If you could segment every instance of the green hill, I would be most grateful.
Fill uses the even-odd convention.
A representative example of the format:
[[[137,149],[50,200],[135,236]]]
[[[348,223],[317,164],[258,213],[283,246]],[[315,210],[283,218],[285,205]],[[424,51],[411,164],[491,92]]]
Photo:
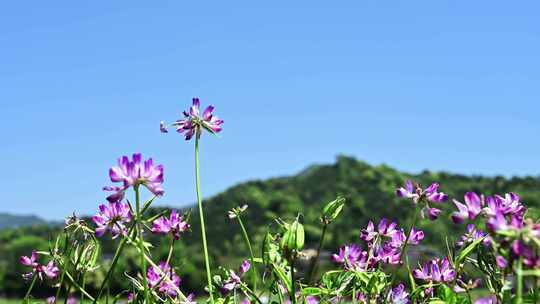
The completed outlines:
[[[236,185],[221,193],[205,200],[208,226],[207,230],[213,265],[236,265],[240,259],[247,256],[247,249],[244,245],[237,223],[227,217],[227,212],[234,207],[245,204],[249,205],[245,218],[249,234],[256,245],[255,252],[260,252],[259,245],[268,227],[275,225],[274,218],[290,219],[301,213],[305,224],[307,249],[314,248],[320,232],[318,220],[323,205],[338,195],[344,196],[347,200],[345,208],[337,222],[330,227],[325,248],[330,251],[345,243],[358,241],[358,231],[371,219],[377,221],[383,217],[397,220],[402,227],[414,209],[410,202],[397,199],[393,191],[407,179],[412,179],[425,186],[436,180],[441,184],[440,190],[449,194],[451,198],[461,199],[466,191],[474,191],[488,194],[517,192],[528,207],[540,207],[540,177],[494,177],[470,176],[441,172],[424,171],[419,174],[403,173],[385,165],[373,166],[348,156],[339,156],[334,164],[312,166],[293,176],[250,181]],[[4,269],[4,280],[22,282],[18,277],[17,269],[11,264],[20,252],[27,253],[21,246],[46,246],[47,235],[57,230],[32,227],[0,232],[0,286],[2,286],[2,269]],[[192,232],[183,237],[177,245],[179,257],[175,262],[184,278],[183,288],[197,288],[203,281],[203,268],[199,237],[199,225],[194,207],[191,218]],[[448,235],[451,241],[459,236],[464,230],[463,226],[453,225],[449,219],[450,213],[455,207],[448,201],[442,205],[443,209],[440,219],[434,222],[424,221],[421,226],[427,236],[422,245],[431,252],[437,252],[443,248],[445,240],[440,240],[440,235]],[[157,259],[166,254],[166,242],[159,243],[158,239],[153,239],[158,246],[155,255]],[[122,261],[126,271],[130,271],[129,253],[125,255],[126,261]],[[121,287],[128,282],[119,278],[112,287]],[[106,254],[114,249],[110,241],[104,248]],[[9,292],[17,288],[8,286],[3,292]],[[21,238],[35,238],[31,241],[23,242]],[[159,212],[158,207],[151,212]]]
[[[45,224],[46,221],[36,216],[30,215],[16,215],[5,213],[0,213],[0,229],[13,228],[28,226],[35,225]]]

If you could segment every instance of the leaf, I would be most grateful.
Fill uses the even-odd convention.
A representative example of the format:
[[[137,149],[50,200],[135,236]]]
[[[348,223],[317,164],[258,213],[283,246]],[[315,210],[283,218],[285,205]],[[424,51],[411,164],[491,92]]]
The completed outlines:
[[[483,238],[481,238],[476,240],[470,244],[462,250],[461,251],[455,263],[456,265],[460,265],[467,256],[485,239]]]

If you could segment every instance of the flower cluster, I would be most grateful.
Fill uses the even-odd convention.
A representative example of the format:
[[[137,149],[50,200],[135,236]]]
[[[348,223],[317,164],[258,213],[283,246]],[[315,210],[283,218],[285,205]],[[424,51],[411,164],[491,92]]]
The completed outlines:
[[[405,243],[406,237],[405,232],[397,227],[397,223],[382,219],[379,223],[376,230],[372,221],[369,222],[366,228],[361,230],[359,238],[367,243],[367,250],[362,250],[359,245],[353,244],[347,245],[340,248],[337,254],[332,255],[332,259],[335,263],[342,264],[344,268],[354,270],[365,270],[375,267],[377,263],[390,264],[399,264],[402,252],[402,247]],[[424,233],[413,228],[410,233],[408,244],[415,245],[419,244],[424,237]]]
[[[455,277],[455,271],[451,264],[446,256],[442,261],[439,259],[435,259],[425,264],[420,268],[413,271],[414,277],[421,280],[432,282],[436,282],[440,283],[453,281]]]
[[[162,216],[157,219],[153,221],[152,232],[157,233],[166,234],[171,233],[175,240],[177,240],[180,238],[180,234],[188,230],[190,226],[176,210],[173,210],[168,218],[164,216]]]
[[[410,303],[409,294],[406,292],[405,287],[403,284],[399,284],[399,285],[391,289],[391,290],[388,296],[388,303],[395,304],[408,304]]]
[[[148,269],[147,274],[148,284],[150,288],[156,288],[161,293],[167,295],[171,297],[176,297],[178,288],[179,288],[181,279],[167,262],[163,261],[159,263],[159,267],[152,266]]]
[[[204,129],[214,134],[219,133],[222,129],[221,125],[222,125],[224,121],[213,114],[214,107],[210,105],[203,111],[201,116],[200,109],[200,102],[198,98],[193,98],[192,105],[188,110],[183,112],[183,118],[171,124],[171,126],[175,127],[177,132],[184,135],[185,140],[190,140],[195,135],[198,139]],[[162,133],[168,133],[167,128],[164,122],[160,122],[160,129]]]
[[[121,183],[121,186],[106,186],[102,190],[114,192],[106,198],[111,202],[117,202],[123,199],[126,190],[130,187],[137,187],[141,185],[145,186],[149,191],[158,196],[163,195],[164,191],[162,187],[163,181],[163,165],[154,165],[152,157],[144,161],[143,162],[141,153],[134,153],[131,160],[130,160],[128,156],[119,157],[117,166],[111,167],[109,170],[109,177],[113,183]]]
[[[120,235],[126,236],[128,231],[126,224],[132,220],[132,214],[129,206],[127,203],[117,202],[113,202],[108,205],[102,204],[99,207],[99,213],[91,218],[97,226],[95,230],[96,236],[100,237],[104,235],[107,231],[110,231],[113,239],[114,239]]]
[[[59,268],[56,266],[52,260],[45,264],[40,264],[38,261],[38,253],[34,250],[29,257],[27,256],[20,256],[20,263],[25,266],[31,267],[33,271],[23,274],[23,278],[28,279],[26,280],[32,279],[36,274],[41,281],[45,277],[50,279],[54,279],[58,276],[59,272]]]
[[[436,220],[441,212],[441,210],[437,208],[432,207],[429,203],[439,203],[447,201],[448,195],[442,192],[438,192],[439,184],[437,183],[432,183],[427,189],[422,189],[419,184],[414,185],[412,181],[407,180],[404,187],[401,187],[396,190],[396,193],[398,197],[411,199],[415,205],[422,204],[421,215],[423,218],[427,216],[431,220]]]
[[[228,277],[223,283],[220,289],[220,292],[224,295],[228,294],[229,293],[235,289],[239,287],[242,282],[241,279],[244,275],[250,269],[251,265],[249,261],[248,260],[244,260],[239,269],[239,271],[237,275],[233,270],[229,270],[228,273]]]

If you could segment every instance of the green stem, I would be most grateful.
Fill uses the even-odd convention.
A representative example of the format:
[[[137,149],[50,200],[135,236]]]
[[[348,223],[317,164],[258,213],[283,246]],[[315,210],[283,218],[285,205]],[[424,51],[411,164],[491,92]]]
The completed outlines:
[[[257,291],[257,281],[258,275],[257,268],[255,262],[255,258],[249,238],[246,230],[242,220],[240,214],[237,214],[237,218],[243,234],[244,239],[248,247],[250,253],[251,261],[251,269],[253,269],[253,276],[252,274],[253,282],[253,290]]]
[[[86,282],[86,278],[83,273],[82,283],[81,296],[81,304],[84,304],[84,299],[85,295],[83,291],[85,288]]]
[[[205,260],[206,274],[207,274],[208,290],[211,304],[215,303],[213,297],[212,278],[208,251],[207,244],[205,226],[204,217],[200,187],[199,162],[199,137],[197,134],[195,142],[195,158],[196,188],[198,207],[200,220],[202,241]]]
[[[294,271],[295,258],[293,257],[291,260],[290,267],[291,285],[290,297],[291,299],[292,304],[296,304],[297,303],[296,296],[295,291],[296,293],[296,285]]]
[[[322,248],[327,228],[328,224],[324,224],[322,230],[317,250],[316,255],[311,264],[310,267],[308,274],[308,278],[307,282],[311,284],[313,276],[317,268],[320,255],[320,252]]]
[[[418,216],[417,208],[416,207],[414,214],[413,219],[408,231],[408,232],[399,258],[400,262],[407,253],[408,242],[412,232],[416,224]],[[397,266],[394,270],[392,275],[392,279],[390,285],[390,289],[391,289],[395,280],[398,268]],[[408,269],[409,275],[410,277],[410,268],[408,263],[408,259],[409,258],[405,259],[406,267]]]
[[[122,239],[114,254],[113,259],[111,265],[99,289],[99,291],[97,297],[93,300],[93,304],[96,304],[97,302],[100,298],[105,288],[105,287],[113,272],[117,263],[121,253],[125,245],[135,226],[135,224],[133,224],[130,228],[129,233],[128,231],[128,236],[123,238]]]
[[[519,304],[523,303],[522,297],[523,289],[523,278],[522,269],[523,259],[520,255],[518,262],[517,273],[517,278],[516,297],[516,303]]]
[[[142,216],[141,212],[140,203],[140,198],[139,185],[134,186],[136,205],[136,223],[135,223],[137,231],[137,244],[141,252],[140,258],[140,262],[142,266],[142,271],[144,291],[144,297],[146,302],[149,302],[149,295],[147,273],[147,265],[145,257],[145,251],[143,237]]]
[[[28,289],[24,298],[24,303],[28,303],[29,301],[28,299],[33,288],[37,279],[37,274],[34,274],[33,280],[32,281]]]

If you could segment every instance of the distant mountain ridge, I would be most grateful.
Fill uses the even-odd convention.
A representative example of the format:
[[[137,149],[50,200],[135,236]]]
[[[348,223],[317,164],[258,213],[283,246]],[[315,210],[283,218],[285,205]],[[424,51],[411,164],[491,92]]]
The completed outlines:
[[[47,221],[37,216],[33,215],[18,215],[6,213],[0,213],[0,229],[13,228],[45,224],[47,223]]]

